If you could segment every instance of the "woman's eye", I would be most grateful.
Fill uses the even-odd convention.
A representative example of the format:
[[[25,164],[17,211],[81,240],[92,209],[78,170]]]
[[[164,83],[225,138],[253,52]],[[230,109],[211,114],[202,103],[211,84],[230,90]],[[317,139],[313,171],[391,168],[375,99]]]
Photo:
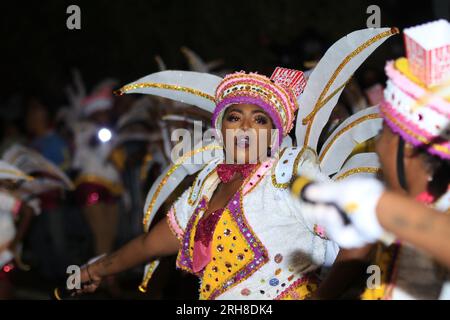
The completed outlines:
[[[255,119],[256,123],[264,125],[268,123],[268,119],[266,117],[262,116],[257,116]]]
[[[234,122],[239,121],[239,117],[235,115],[230,115],[227,117],[227,121],[232,122]]]

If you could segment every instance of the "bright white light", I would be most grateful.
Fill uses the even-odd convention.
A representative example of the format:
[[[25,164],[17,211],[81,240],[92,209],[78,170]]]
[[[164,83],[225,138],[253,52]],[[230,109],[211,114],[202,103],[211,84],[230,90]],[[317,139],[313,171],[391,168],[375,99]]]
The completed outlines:
[[[98,137],[100,141],[104,143],[110,141],[112,137],[112,133],[109,129],[105,128],[103,128],[98,131]]]

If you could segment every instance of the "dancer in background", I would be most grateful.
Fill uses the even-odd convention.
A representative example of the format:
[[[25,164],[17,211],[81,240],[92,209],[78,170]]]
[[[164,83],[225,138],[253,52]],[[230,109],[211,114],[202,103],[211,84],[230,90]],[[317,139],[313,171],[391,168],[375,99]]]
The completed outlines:
[[[351,224],[346,225],[335,209],[322,205],[316,208],[316,214],[331,237],[344,247],[360,247],[384,238],[384,245],[380,243],[373,263],[381,267],[382,283],[380,287],[366,290],[361,297],[365,299],[439,299],[449,272],[427,254],[417,248],[424,249],[448,265],[448,220],[447,216],[437,214],[435,210],[445,212],[449,211],[450,153],[449,131],[450,120],[450,68],[450,57],[447,53],[450,42],[443,41],[450,31],[450,24],[444,19],[404,30],[407,57],[388,62],[385,69],[388,80],[380,110],[384,125],[376,144],[376,150],[382,166],[384,179],[387,189],[378,181],[357,179],[344,181],[334,185],[325,184],[312,186],[305,190],[306,199],[320,203],[334,203],[348,214]],[[436,209],[426,209],[415,201]],[[426,61],[424,57],[432,57],[432,61]],[[391,236],[386,236],[384,229],[390,232]],[[395,242],[393,234],[400,239]]]
[[[0,160],[0,299],[9,299],[13,298],[13,287],[9,276],[15,265],[14,261],[15,257],[14,249],[20,237],[16,230],[15,221],[19,221],[20,217],[20,211],[25,209],[26,205],[19,198],[14,192],[18,185],[24,181],[33,179],[18,168],[4,161]]]

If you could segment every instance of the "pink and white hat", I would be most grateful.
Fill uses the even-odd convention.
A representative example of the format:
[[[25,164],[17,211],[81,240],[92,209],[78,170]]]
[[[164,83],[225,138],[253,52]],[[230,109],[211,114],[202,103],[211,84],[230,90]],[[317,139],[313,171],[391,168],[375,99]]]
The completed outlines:
[[[450,159],[450,45],[450,24],[444,20],[433,22],[407,29],[404,32],[407,57],[388,62],[385,68],[388,79],[386,88],[384,92],[384,100],[381,104],[380,110],[384,119],[393,131],[397,133],[406,141],[417,147],[425,148],[431,154],[436,155],[444,159]]]
[[[227,75],[218,86],[216,92],[216,107],[213,114],[212,121],[212,126],[220,129],[224,112],[227,107],[236,104],[240,104],[244,103],[257,105],[266,111],[273,121],[275,126],[280,131],[279,140],[280,144],[283,137],[287,135],[293,126],[294,114],[298,108],[297,99],[306,85],[306,81],[301,71],[277,67],[270,78],[256,73],[246,73],[242,71]]]

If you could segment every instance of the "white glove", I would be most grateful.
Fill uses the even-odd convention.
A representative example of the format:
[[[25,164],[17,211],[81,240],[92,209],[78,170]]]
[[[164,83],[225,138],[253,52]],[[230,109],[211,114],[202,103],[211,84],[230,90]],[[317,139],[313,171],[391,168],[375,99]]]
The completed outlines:
[[[371,178],[355,177],[343,181],[335,182],[315,183],[307,187],[303,195],[306,200],[317,203],[318,204],[310,207],[317,220],[319,225],[325,228],[327,236],[344,248],[355,248],[379,240],[385,233],[378,221],[376,214],[376,207],[381,196],[384,190],[382,183],[375,179]],[[336,208],[331,203],[335,205],[345,212],[351,223],[346,226],[343,218]]]

